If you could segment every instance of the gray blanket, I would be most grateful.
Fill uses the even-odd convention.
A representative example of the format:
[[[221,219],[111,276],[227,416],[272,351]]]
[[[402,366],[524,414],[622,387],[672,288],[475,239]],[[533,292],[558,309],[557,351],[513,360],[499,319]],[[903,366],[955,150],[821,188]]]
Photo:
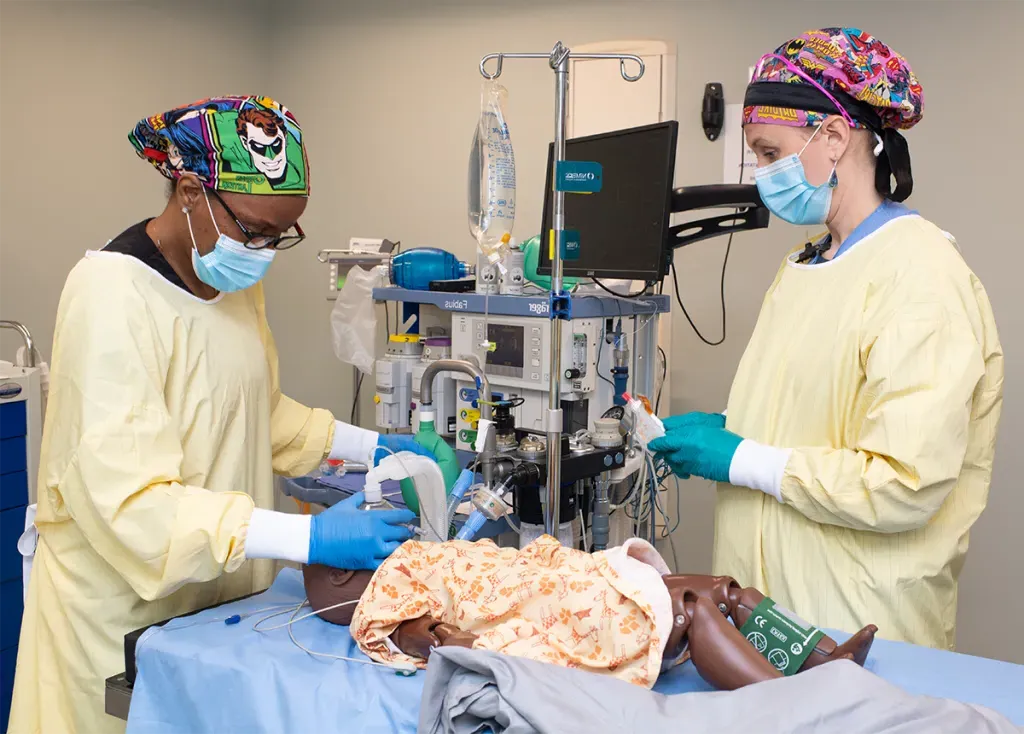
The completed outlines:
[[[419,734],[473,734],[490,730],[498,734],[590,732],[699,733],[719,734],[736,731],[834,734],[1019,734],[1020,730],[999,714],[983,707],[907,693],[849,661],[836,661],[789,678],[770,681],[731,692],[691,693],[666,696],[612,678],[485,651],[452,647],[436,649],[430,657],[420,711]]]

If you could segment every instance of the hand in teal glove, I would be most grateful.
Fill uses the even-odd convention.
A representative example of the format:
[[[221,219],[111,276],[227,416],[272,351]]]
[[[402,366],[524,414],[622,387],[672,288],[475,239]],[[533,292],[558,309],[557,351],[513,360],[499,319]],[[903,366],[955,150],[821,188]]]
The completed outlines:
[[[410,539],[413,533],[404,525],[415,519],[415,514],[408,509],[362,511],[357,508],[364,500],[364,492],[359,492],[311,518],[308,562],[351,570],[367,569],[374,570],[403,542]]]
[[[402,451],[410,452],[427,457],[436,461],[436,458],[432,452],[419,444],[412,435],[402,434],[380,434],[378,441],[378,447],[383,447],[394,453]],[[384,458],[389,455],[387,451],[379,450],[374,450],[374,467]]]
[[[689,412],[687,413],[668,417],[663,421],[666,432],[671,432],[671,430],[703,425],[724,428],[726,424],[726,419],[725,415],[718,413]]]
[[[717,425],[718,421],[691,419],[686,425],[680,422],[694,413],[679,417],[672,428],[671,418],[665,421],[667,432],[665,436],[651,442],[648,448],[664,458],[677,476],[695,475],[718,482],[729,482],[732,459],[743,438],[725,429],[722,415],[722,425]]]

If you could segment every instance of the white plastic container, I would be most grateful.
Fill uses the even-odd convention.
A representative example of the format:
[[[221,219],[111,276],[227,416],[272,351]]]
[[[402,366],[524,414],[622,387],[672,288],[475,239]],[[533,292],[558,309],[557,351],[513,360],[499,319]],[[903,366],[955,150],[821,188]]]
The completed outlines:
[[[623,397],[627,400],[626,408],[631,414],[633,421],[633,431],[638,440],[645,445],[656,439],[664,436],[666,432],[663,423],[660,418],[649,411],[644,401],[639,398],[634,398],[628,393],[623,393]]]
[[[517,245],[513,237],[509,244],[509,249],[506,253],[500,271],[500,293],[507,295],[522,295],[524,291],[525,277],[525,254]]]

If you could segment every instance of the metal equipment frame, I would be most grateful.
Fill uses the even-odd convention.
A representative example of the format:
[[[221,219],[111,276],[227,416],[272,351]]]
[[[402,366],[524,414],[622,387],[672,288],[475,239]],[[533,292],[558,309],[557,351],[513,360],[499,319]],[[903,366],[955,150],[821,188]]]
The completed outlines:
[[[8,329],[16,331],[20,334],[24,343],[26,350],[25,360],[26,360],[25,366],[30,368],[36,367],[39,355],[38,351],[35,347],[33,338],[27,328],[19,322],[10,320],[0,320],[0,329]]]
[[[549,406],[545,420],[548,459],[547,474],[547,500],[544,519],[546,533],[557,537],[561,494],[561,431],[563,419],[560,403],[561,357],[561,322],[571,316],[568,294],[563,289],[562,245],[564,226],[564,193],[556,184],[553,205],[552,228],[554,240],[550,295],[550,316],[552,320],[550,358]],[[501,76],[504,59],[547,59],[555,77],[555,137],[552,176],[552,181],[557,181],[558,164],[565,160],[565,148],[567,115],[566,102],[570,59],[619,59],[621,77],[628,82],[638,81],[644,74],[645,66],[641,57],[632,54],[602,53],[573,53],[559,40],[549,53],[495,53],[484,56],[479,63],[480,74],[490,81]],[[633,76],[626,72],[626,61],[634,61],[639,67],[639,73]],[[485,67],[490,60],[496,60],[494,73],[489,73]]]

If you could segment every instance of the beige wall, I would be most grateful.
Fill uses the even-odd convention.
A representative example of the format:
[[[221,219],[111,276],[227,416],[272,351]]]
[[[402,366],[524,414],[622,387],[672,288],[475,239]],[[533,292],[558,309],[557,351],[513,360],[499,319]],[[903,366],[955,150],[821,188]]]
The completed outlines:
[[[223,27],[248,35],[245,24],[246,14],[226,3],[178,2],[183,14],[176,16],[155,3],[67,1],[0,1],[0,267],[0,314],[28,325],[46,357],[49,353],[57,302],[66,274],[86,249],[98,248],[131,224],[160,212],[165,201],[164,190],[153,170],[137,158],[126,137],[138,119],[182,103],[252,84],[254,80],[248,60],[236,52],[240,41],[226,46],[221,40]],[[1,358],[9,358],[18,338],[3,330]]]
[[[443,247],[469,258],[473,245],[465,224],[466,155],[477,110],[479,56],[492,51],[545,51],[559,38],[571,44],[627,38],[660,38],[678,43],[679,185],[720,181],[723,144],[705,141],[698,116],[704,83],[723,81],[728,102],[740,102],[747,68],[761,54],[803,29],[842,22],[870,29],[909,58],[927,91],[926,120],[909,135],[916,176],[915,208],[957,236],[966,257],[989,289],[1006,353],[1008,374],[1002,430],[989,508],[976,526],[961,586],[959,648],[966,652],[1024,662],[1024,638],[1005,633],[1006,612],[1024,614],[1023,458],[1012,440],[1024,430],[1024,399],[1017,377],[1024,344],[1021,237],[1015,215],[1023,156],[1015,138],[1016,121],[1024,118],[1014,47],[1024,20],[1024,2],[753,2],[439,2],[390,0],[374,2],[270,2],[178,4],[173,20],[169,5],[134,2],[0,3],[0,315],[27,321],[48,352],[56,303],[64,275],[79,255],[162,205],[160,181],[133,154],[124,137],[136,118],[203,95],[252,91],[277,97],[296,112],[310,143],[313,195],[303,222],[311,241],[279,257],[268,279],[269,314],[281,349],[284,386],[295,398],[348,414],[350,376],[331,353],[324,271],[314,253],[359,234]],[[672,410],[721,409],[763,295],[785,250],[804,234],[775,220],[768,232],[736,237],[727,277],[729,336],[722,348],[704,347],[681,318],[675,318]],[[542,62],[508,62],[503,80],[510,93],[509,119],[517,154],[520,206],[516,234],[526,237],[539,229],[545,147],[552,133],[552,74]],[[710,335],[718,334],[718,277],[725,242],[710,241],[679,254],[680,284],[691,314]],[[684,482],[683,516],[677,544],[685,570],[706,571],[710,565],[713,494],[707,482]]]

